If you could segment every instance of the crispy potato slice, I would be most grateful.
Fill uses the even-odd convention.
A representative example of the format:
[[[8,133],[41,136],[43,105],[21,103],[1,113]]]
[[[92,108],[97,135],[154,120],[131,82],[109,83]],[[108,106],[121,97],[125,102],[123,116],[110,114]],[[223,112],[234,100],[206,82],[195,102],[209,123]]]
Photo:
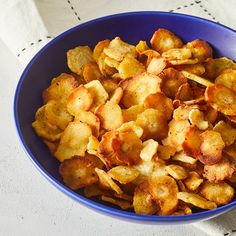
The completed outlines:
[[[225,147],[226,148],[222,151],[231,157],[236,161],[236,142],[235,142],[229,146]]]
[[[176,149],[173,147],[168,145],[162,146],[164,145],[158,145],[157,153],[158,157],[164,160],[167,160],[171,158],[176,153]]]
[[[124,192],[121,189],[112,179],[104,170],[97,168],[95,168],[95,172],[97,173],[99,180],[99,181],[101,185],[102,186],[106,188],[110,189],[114,191],[118,194],[122,194]]]
[[[235,92],[236,92],[236,68],[234,69],[227,69],[222,72],[216,79],[215,82],[216,84],[220,84],[224,85],[224,86],[229,88]]]
[[[178,191],[178,187],[174,179],[168,176],[160,176],[156,177],[153,177],[148,180],[149,184],[148,189],[153,199],[157,201],[159,204],[161,209],[160,211],[160,215],[169,215],[171,214],[177,209],[178,203],[177,195]]]
[[[168,126],[166,117],[163,114],[163,113],[157,110],[150,108],[145,110],[137,116],[136,122],[137,124],[138,125],[143,128],[143,131],[142,140],[151,139],[153,139],[159,141],[166,137],[168,132]]]
[[[145,65],[147,67],[152,59],[154,58],[158,58],[162,56],[156,51],[151,49],[149,49],[144,51],[139,55],[139,61]]]
[[[98,61],[98,59],[102,53],[105,47],[108,47],[109,43],[110,45],[110,40],[106,39],[106,40],[99,41],[94,48],[93,52],[93,56],[96,61]]]
[[[170,49],[175,48],[179,48],[183,46],[181,39],[167,29],[160,28],[156,31],[155,31],[150,41],[152,48],[160,53],[162,53]]]
[[[188,59],[192,57],[192,54],[191,49],[187,48],[172,48],[174,49],[169,49],[169,50],[162,53],[162,57],[166,58],[168,60],[179,60]]]
[[[83,77],[86,83],[87,83],[93,80],[100,80],[98,79],[102,78],[102,73],[100,71],[98,66],[96,62],[92,61],[93,62],[89,62],[84,65],[83,70]]]
[[[129,44],[121,40],[120,37],[115,37],[105,49],[103,50],[105,54],[111,58],[116,60],[116,61],[120,62],[126,57],[133,57],[133,58],[137,57],[137,54],[135,46]]]
[[[215,202],[209,201],[199,195],[194,193],[182,192],[178,192],[177,196],[179,200],[181,200],[186,203],[189,203],[199,208],[204,209],[212,209],[217,208],[217,204],[216,206]]]
[[[206,130],[209,126],[208,121],[206,121],[204,120],[204,116],[203,112],[202,112],[198,109],[192,109],[191,111],[190,109],[189,116],[189,120],[191,124],[196,126],[198,129],[202,130]]]
[[[184,59],[174,60],[170,60],[167,62],[173,66],[184,65],[191,65],[195,64],[199,62],[197,58],[193,59]]]
[[[150,161],[155,154],[157,153],[158,145],[160,145],[156,141],[152,139],[149,139],[143,142],[143,149],[141,151],[140,156],[142,160],[146,161]]]
[[[186,170],[181,166],[173,164],[169,164],[171,165],[166,166],[166,169],[169,175],[171,175],[174,179],[178,180],[182,180],[187,178],[188,176],[188,174]]]
[[[122,115],[122,111],[119,105],[117,104],[115,104],[109,101],[108,100],[105,104],[101,104],[95,111],[95,115],[97,115],[101,122],[101,127],[107,130],[113,130],[118,128],[122,125],[124,120]]]
[[[210,201],[214,202],[218,205],[223,205],[227,204],[231,201],[234,196],[234,188],[232,187],[228,184],[224,182],[214,183],[212,183],[208,181],[205,181],[201,187],[201,189],[200,194]]]
[[[145,70],[145,68],[143,64],[141,63],[136,59],[132,57],[125,57],[119,65],[118,68],[117,67],[121,79],[126,79],[132,77],[136,75],[144,72]]]
[[[185,186],[190,190],[193,191],[197,190],[199,186],[203,183],[203,180],[197,172],[193,171],[191,173],[190,171],[188,178],[187,177],[184,181]],[[210,199],[206,198],[209,200],[212,200]]]
[[[106,77],[108,76],[112,76],[113,74],[117,73],[117,69],[114,67],[113,67],[115,62],[116,66],[118,65],[118,62],[110,58],[110,61],[107,56],[104,52],[102,52],[97,61],[97,63],[99,67],[100,72]],[[112,67],[107,64],[111,64],[111,59],[112,61]]]
[[[219,132],[214,131],[210,130],[207,130],[199,135],[201,141],[200,150],[200,154],[198,157],[201,162],[206,165],[212,165],[217,163],[221,160],[222,156],[222,151],[225,146],[224,142]]]
[[[144,51],[148,50],[149,48],[146,42],[147,41],[144,41],[140,40],[139,43],[134,47],[136,47],[136,51],[140,54]]]
[[[208,106],[206,111],[204,112],[205,114],[205,120],[206,120],[210,123],[212,124],[215,123],[216,120],[218,116],[218,114],[217,109],[216,111],[213,107],[209,106]]]
[[[123,117],[125,122],[134,121],[137,119],[138,114],[142,113],[144,111],[144,107],[141,105],[134,105],[127,109],[122,109],[122,111]]]
[[[84,85],[84,87],[88,89],[89,93],[91,93],[93,96],[93,105],[91,109],[93,110],[98,106],[105,103],[108,99],[109,95],[108,94],[104,88],[99,80],[94,80]]]
[[[88,63],[89,62],[94,61],[93,55],[91,49],[87,46],[78,46],[77,48],[71,49],[67,52],[67,64],[71,71],[79,75],[82,75],[84,65]]]
[[[130,122],[123,123],[117,130],[117,131],[122,132],[133,131],[137,136],[139,139],[143,134],[143,129],[139,126],[137,125],[135,121],[128,121]]]
[[[159,76],[162,78],[161,85],[161,89],[165,94],[167,96],[173,99],[175,98],[179,88],[181,85],[187,82],[187,80],[182,73],[178,71],[173,68],[168,68],[162,71],[164,72]]]
[[[110,94],[116,90],[119,86],[118,83],[117,84],[114,80],[110,79],[106,79],[102,78],[101,77],[100,82],[108,94]]]
[[[235,142],[236,138],[236,129],[234,129],[234,128],[229,125],[231,124],[227,124],[222,120],[221,120],[214,126],[213,130],[220,133],[221,136],[225,144],[225,146],[229,146]]]
[[[200,84],[201,85],[208,87],[209,86],[210,86],[214,84],[210,81],[206,79],[195,74],[190,73],[186,71],[181,71],[184,76],[190,80],[194,81]]]
[[[119,104],[122,98],[123,94],[123,89],[121,87],[117,87],[113,92],[110,97],[109,101],[114,104]]]
[[[178,161],[190,164],[195,164],[197,161],[198,160],[194,158],[190,156],[189,156],[182,151],[173,156],[172,160]]]
[[[193,98],[193,92],[189,85],[189,83],[185,83],[183,84],[178,88],[175,98],[176,100],[180,100],[185,101],[192,100]]]
[[[90,198],[96,196],[107,195],[112,194],[108,191],[100,188],[99,187],[97,184],[93,184],[91,185],[85,186],[84,191],[84,196],[88,198]]]
[[[188,65],[179,65],[175,66],[175,70],[176,69],[180,71],[186,71],[192,74],[198,75],[199,76],[205,73],[205,68],[203,64],[190,64]]]
[[[135,180],[138,176],[139,175],[139,171],[136,169],[132,167],[124,166],[118,166],[114,167],[107,172],[109,176],[110,176],[117,181],[122,184],[126,184],[131,182]]]
[[[104,63],[111,68],[115,68],[117,71],[120,63],[114,59],[111,58],[107,56],[107,57],[104,58]]]
[[[83,111],[81,110],[75,117],[74,121],[79,121],[85,123],[89,125],[92,131],[92,134],[96,137],[100,136],[99,135],[100,127],[100,121],[98,117],[93,113],[89,111]]]
[[[138,186],[135,189],[133,200],[133,204],[135,213],[139,214],[150,215],[157,213],[158,209],[158,206],[156,202],[154,201],[153,200],[151,194],[150,195],[146,189],[148,184],[149,183],[145,182],[143,183],[142,183]]]
[[[164,93],[160,92],[156,92],[158,93],[151,94],[148,96],[146,98],[144,102],[144,107],[147,108],[152,108],[158,110],[164,114],[168,120],[171,118],[174,109],[173,106],[172,101],[170,98],[166,97]]]
[[[120,207],[121,209],[126,210],[133,208],[132,204],[128,201],[118,199],[103,195],[101,196],[101,200],[102,200],[109,203],[113,204]]]
[[[60,174],[63,178],[64,183],[69,187],[74,190],[93,184],[97,182],[98,182],[98,176],[97,176],[95,171],[95,167],[91,161],[86,157],[75,156],[70,159],[66,160],[63,161],[60,166],[59,171]]]
[[[44,103],[46,103],[51,100],[59,100],[62,102],[67,102],[67,100],[69,96],[78,85],[78,83],[73,76],[65,73],[62,73],[61,75],[53,79],[50,86],[46,89],[43,92],[43,99]]]
[[[233,174],[235,171],[235,167],[231,161],[229,161],[225,156],[221,161],[216,164],[212,165],[205,165],[204,167],[204,171],[203,176],[211,182],[213,183],[217,183],[220,181],[231,178]]]
[[[132,78],[133,79],[126,80],[122,83],[120,85],[123,89],[124,90],[124,94],[122,100],[123,105],[127,108],[128,108],[134,105],[143,105],[144,102],[147,96],[153,93],[159,92],[160,90],[160,84],[161,80],[158,76],[144,72],[144,73],[138,75]]]
[[[69,123],[69,124],[66,128],[63,133],[57,150],[55,153],[55,157],[61,162],[72,157],[76,155],[81,156],[85,156],[86,151],[89,138],[92,134],[91,128],[86,124],[81,122],[75,122],[77,121]]]
[[[89,138],[89,141],[87,145],[87,152],[91,154],[96,153],[96,152],[98,148],[99,142],[96,137],[95,138],[92,134]]]
[[[179,107],[174,110],[173,115],[173,119],[177,121],[182,120],[188,120],[189,116],[189,112],[193,109],[196,109],[200,107],[197,105],[191,105],[181,104]]]
[[[166,68],[167,64],[167,62],[165,58],[159,57],[158,58],[154,57],[150,60],[150,61],[148,65],[147,66],[147,72],[153,74],[158,75]]]

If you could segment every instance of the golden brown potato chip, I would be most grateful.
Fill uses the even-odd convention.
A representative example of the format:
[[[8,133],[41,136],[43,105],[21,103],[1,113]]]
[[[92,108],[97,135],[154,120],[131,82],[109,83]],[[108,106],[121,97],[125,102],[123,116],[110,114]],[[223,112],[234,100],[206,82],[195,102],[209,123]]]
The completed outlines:
[[[97,182],[98,181],[98,177],[95,171],[95,167],[91,161],[87,158],[85,157],[75,156],[70,159],[66,160],[64,160],[61,164],[59,170],[60,173],[63,178],[64,183],[69,187],[74,190],[93,184]]]
[[[114,104],[119,104],[122,98],[123,94],[123,89],[120,87],[119,87],[115,89],[111,95],[109,101]]]
[[[67,102],[67,100],[72,91],[78,86],[78,83],[73,76],[65,73],[62,73],[61,75],[53,79],[50,86],[46,89],[43,92],[43,97],[44,103],[46,103],[50,100],[59,100],[62,102]]]
[[[188,178],[184,180],[184,183],[189,190],[193,191],[197,190],[199,186],[203,183],[203,179],[201,177],[197,172],[193,171],[191,173],[190,171]],[[207,199],[210,200],[212,199]]]
[[[190,105],[182,104],[178,106],[179,107],[175,109],[173,113],[173,119],[177,121],[182,120],[188,120],[189,116],[189,112],[193,109],[197,109],[200,107],[197,105]]]
[[[178,161],[190,164],[195,164],[197,161],[198,160],[194,158],[190,156],[189,156],[185,153],[182,151],[180,152],[179,152],[173,156],[172,160]]]
[[[141,151],[140,156],[142,160],[146,161],[150,161],[155,154],[157,153],[158,145],[160,145],[156,141],[152,139],[149,139],[143,142],[143,149]]]
[[[187,178],[188,176],[188,174],[186,170],[181,166],[175,165],[176,164],[171,164],[167,166],[166,165],[166,169],[169,175],[171,175],[174,179],[178,180],[182,180]]]
[[[188,48],[172,48],[174,49],[169,49],[169,50],[162,53],[162,57],[166,58],[168,60],[181,60],[188,59],[192,57],[192,53],[190,49]]]
[[[220,84],[224,85],[224,86],[229,88],[235,92],[236,92],[236,84],[235,86],[236,80],[236,68],[234,69],[229,69],[223,70],[221,74],[216,78],[215,82],[216,84]]]
[[[117,84],[114,80],[110,79],[107,79],[101,78],[100,81],[102,85],[108,94],[110,94],[115,91],[115,89],[119,87],[118,82]]]
[[[98,59],[102,53],[105,47],[109,47],[108,46],[110,42],[111,41],[107,39],[105,40],[99,41],[96,45],[93,51],[93,56],[96,61],[98,61]]]
[[[231,178],[233,174],[235,171],[235,167],[225,156],[221,161],[216,164],[212,165],[205,165],[204,167],[204,171],[203,176],[211,182],[213,183],[217,183],[220,181]]]
[[[217,206],[214,202],[210,201],[207,200],[199,195],[194,193],[182,192],[178,192],[177,197],[178,195],[178,199],[184,201],[185,203],[189,203],[199,208],[204,209],[213,209],[217,207]]]
[[[141,63],[136,59],[132,57],[125,57],[119,65],[118,68],[117,67],[121,79],[126,79],[134,76],[141,73],[145,72],[145,68],[143,64]]]
[[[116,73],[118,72],[116,68],[115,67],[110,67],[107,63],[111,62],[105,54],[106,53],[102,52],[97,61],[97,63],[99,67],[99,69],[104,76],[107,77],[111,76]],[[113,65],[111,66],[114,66],[115,61],[117,65],[117,62],[116,61],[113,60]]]
[[[191,124],[196,126],[198,129],[202,130],[206,130],[209,126],[208,121],[204,120],[204,116],[203,112],[202,112],[198,109],[192,109],[191,111],[190,109],[189,116],[189,120]]]
[[[107,172],[111,177],[117,181],[122,184],[126,184],[131,182],[135,180],[138,176],[139,175],[139,171],[136,169],[132,167],[124,166],[117,166],[115,167],[114,167]]]
[[[178,89],[176,94],[175,99],[185,101],[192,100],[193,98],[193,92],[189,85],[189,83],[185,83],[181,85]]]
[[[102,75],[97,64],[98,63],[91,61],[93,62],[89,62],[84,65],[83,70],[83,77],[86,83],[87,83],[93,80],[98,80],[103,77],[102,76]]]
[[[71,49],[67,52],[67,64],[71,71],[79,75],[82,75],[84,65],[91,61],[94,61],[93,55],[91,49],[87,46],[78,46],[77,48]]]
[[[190,80],[194,81],[202,85],[207,87],[212,85],[214,84],[210,81],[204,78],[194,74],[190,73],[186,71],[181,71],[184,76]]]
[[[120,63],[114,59],[111,58],[107,56],[104,58],[104,62],[108,67],[113,68],[115,68],[117,71]]]
[[[190,64],[188,65],[179,65],[175,66],[175,70],[176,69],[180,71],[186,71],[192,74],[198,75],[199,76],[205,73],[205,68],[203,64]]]
[[[150,215],[157,213],[158,209],[158,205],[152,198],[151,193],[150,195],[146,189],[148,184],[149,183],[145,182],[143,183],[142,183],[138,186],[135,189],[133,200],[133,204],[135,213],[139,214]]]
[[[123,105],[127,108],[128,108],[135,105],[143,105],[144,102],[147,96],[153,93],[159,92],[160,90],[160,84],[161,80],[158,76],[144,72],[144,73],[140,74],[136,76],[131,79],[126,80],[119,85],[123,88],[124,94],[122,100]]]
[[[137,136],[139,139],[143,134],[143,129],[139,126],[137,125],[135,121],[128,121],[130,122],[123,123],[117,130],[117,131],[122,132],[133,131]]]
[[[96,153],[96,152],[98,148],[99,142],[96,137],[95,138],[92,134],[89,138],[89,141],[87,145],[87,152],[90,154]]]
[[[222,120],[220,121],[214,126],[213,130],[220,133],[223,140],[226,146],[229,146],[235,142],[236,138],[236,129],[235,129],[228,124],[227,124]]]
[[[218,205],[222,205],[226,204],[230,202],[234,196],[234,188],[233,188],[228,184],[224,182],[215,183],[211,183],[207,181],[202,184],[200,193],[203,196],[207,199],[211,201],[216,203]]]
[[[193,59],[184,59],[174,60],[170,60],[167,62],[173,66],[184,65],[191,65],[195,64],[199,62],[197,58]]]
[[[163,113],[157,110],[150,108],[145,110],[137,116],[136,122],[137,124],[138,125],[143,128],[143,131],[142,140],[151,139],[153,139],[159,141],[163,139],[167,136],[168,130],[168,126],[166,117],[163,114]]]
[[[139,61],[145,65],[147,67],[152,59],[154,58],[158,58],[162,56],[156,51],[151,49],[149,49],[144,51],[139,55]]]
[[[122,125],[124,120],[123,119],[122,112],[120,106],[109,101],[108,101],[104,104],[102,104],[96,108],[95,113],[97,115],[101,122],[101,127],[107,130],[113,130],[118,128]]]
[[[173,147],[168,145],[162,146],[164,145],[158,145],[157,153],[158,157],[164,160],[167,160],[171,158],[172,155],[173,157],[176,152],[176,149]]]
[[[125,210],[133,208],[132,204],[131,203],[127,201],[114,198],[103,195],[101,196],[101,200],[102,200],[109,203],[113,204],[120,207],[121,209]]]
[[[160,53],[162,53],[170,49],[175,48],[179,48],[183,46],[181,39],[167,29],[160,28],[156,31],[155,31],[150,41],[152,48]]]
[[[144,107],[141,105],[134,105],[127,109],[122,109],[122,111],[123,117],[125,122],[134,121],[137,119],[138,114],[142,113],[144,111]]]
[[[213,107],[209,106],[208,106],[206,111],[204,112],[205,114],[205,121],[206,119],[209,123],[213,124],[216,120],[218,116],[218,114],[217,109],[216,111]]]
[[[174,179],[168,176],[160,176],[156,177],[153,177],[148,180],[149,184],[148,189],[154,200],[156,200],[159,204],[161,209],[160,211],[160,215],[169,215],[173,213],[177,208],[178,202],[177,195],[178,191],[178,187]]]
[[[143,52],[144,51],[148,50],[149,48],[146,42],[147,41],[142,41],[141,39],[138,44],[136,46],[136,50],[139,54]]]
[[[231,157],[236,161],[236,142],[235,142],[229,146],[225,147],[223,151],[225,153]]]
[[[86,151],[89,138],[92,134],[91,128],[86,124],[81,122],[78,122],[74,121],[76,122],[71,122],[66,128],[63,133],[57,150],[55,153],[55,157],[61,162],[72,157],[76,155],[80,156],[84,156]]]
[[[90,198],[96,196],[107,195],[112,194],[108,191],[100,188],[99,187],[97,184],[93,184],[91,185],[85,186],[84,191],[84,196]]]
[[[164,93],[160,92],[156,92],[158,93],[151,94],[148,96],[146,98],[144,102],[144,107],[147,108],[152,108],[157,110],[161,112],[165,115],[168,120],[171,118],[174,109],[173,106],[172,101],[170,98],[166,97]]]
[[[150,60],[150,61],[147,67],[147,72],[153,74],[158,75],[166,68],[167,64],[166,59],[161,57],[158,58],[154,57]]]

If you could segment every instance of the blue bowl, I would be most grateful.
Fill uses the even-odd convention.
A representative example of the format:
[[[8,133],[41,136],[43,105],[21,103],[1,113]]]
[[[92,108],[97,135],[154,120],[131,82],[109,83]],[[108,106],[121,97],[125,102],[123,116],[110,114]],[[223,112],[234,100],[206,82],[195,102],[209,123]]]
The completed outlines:
[[[39,137],[35,133],[31,126],[36,111],[42,104],[42,91],[49,86],[51,79],[63,72],[69,72],[66,61],[66,51],[79,45],[87,45],[94,47],[97,42],[107,38],[111,39],[118,35],[124,40],[135,45],[140,39],[149,41],[154,31],[158,28],[166,28],[178,35],[186,42],[199,38],[208,41],[214,49],[215,57],[224,56],[236,60],[236,31],[219,24],[200,18],[186,15],[161,12],[133,12],[108,16],[93,20],[75,27],[65,32],[54,39],[38,52],[25,69],[18,84],[15,95],[14,107],[14,111],[16,127],[20,140],[26,152],[33,163],[42,174],[55,186],[70,197],[87,206],[100,212],[129,221],[133,221],[143,223],[162,224],[194,222],[211,218],[226,212],[235,208],[236,200],[234,199],[231,203],[216,209],[182,216],[148,216],[136,214],[132,212],[124,211],[97,201],[85,198],[80,191],[75,192],[65,186],[58,172],[59,163],[50,154],[48,150]]]

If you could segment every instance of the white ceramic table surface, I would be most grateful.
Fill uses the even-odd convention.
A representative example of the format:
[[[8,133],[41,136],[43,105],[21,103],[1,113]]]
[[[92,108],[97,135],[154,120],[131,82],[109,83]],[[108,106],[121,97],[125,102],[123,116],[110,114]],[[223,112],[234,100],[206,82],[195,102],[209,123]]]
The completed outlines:
[[[74,201],[55,188],[41,175],[28,158],[20,145],[15,129],[13,115],[13,100],[16,84],[21,73],[22,69],[18,62],[2,42],[0,40],[0,134],[0,236],[17,235],[22,235],[26,236],[31,235],[55,235],[59,236],[64,235],[76,235],[80,236],[93,235],[136,235],[146,235],[185,236],[190,235],[192,236],[207,235],[189,225],[169,226],[162,226],[146,225],[130,223],[116,219],[111,218],[95,212]]]

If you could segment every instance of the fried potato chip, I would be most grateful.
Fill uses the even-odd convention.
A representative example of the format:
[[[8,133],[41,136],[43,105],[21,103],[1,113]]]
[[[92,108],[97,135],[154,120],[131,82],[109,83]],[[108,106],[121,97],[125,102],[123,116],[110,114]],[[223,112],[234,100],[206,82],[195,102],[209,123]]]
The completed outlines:
[[[78,83],[73,76],[65,73],[62,73],[61,75],[53,79],[50,86],[46,89],[43,92],[43,99],[44,103],[46,103],[51,100],[56,100],[56,101],[60,100],[62,102],[67,102],[67,100],[69,96],[78,85]]]
[[[204,74],[205,72],[205,68],[203,64],[185,64],[187,65],[182,64],[184,65],[179,65],[175,66],[175,70],[176,69],[180,71],[186,71],[192,74],[198,75],[199,76]]]
[[[193,92],[189,85],[189,83],[185,83],[183,84],[179,87],[175,96],[175,99],[178,100],[186,101],[194,99],[193,98]]]
[[[106,64],[112,61],[109,61],[107,56],[106,56],[104,52],[102,52],[98,59],[97,63],[99,67],[99,69],[101,72],[105,77],[109,77],[118,72],[116,68],[114,67],[108,66],[110,65]],[[113,61],[113,65],[111,66],[114,66],[114,63],[115,61],[117,66],[117,62],[112,59]]]
[[[201,162],[206,165],[212,165],[217,163],[221,160],[222,156],[222,151],[225,146],[224,142],[219,132],[214,131],[210,130],[207,130],[199,135],[201,141],[200,150],[200,154],[198,157]]]
[[[95,109],[98,105],[103,104],[106,102],[109,96],[105,89],[104,88],[99,80],[93,80],[83,86],[88,89],[89,93],[91,93],[93,96],[93,104],[92,109]]]
[[[152,59],[155,58],[160,58],[161,56],[158,52],[152,49],[150,49],[143,51],[139,56],[139,61],[145,65],[147,67]]]
[[[119,65],[118,68],[117,67],[121,79],[126,79],[134,76],[141,73],[145,72],[145,68],[143,64],[141,63],[136,59],[132,57],[125,57]]]
[[[107,47],[105,47],[103,51],[109,57],[116,60],[116,61],[120,62],[126,57],[130,57],[134,58],[137,57],[137,54],[135,46],[129,44],[121,40],[120,37],[115,37],[110,43]]]
[[[144,111],[144,107],[141,105],[136,105],[132,106],[127,109],[122,109],[122,111],[123,117],[125,122],[134,121],[137,119],[138,114],[143,112]]]
[[[83,111],[81,110],[75,117],[74,121],[79,121],[85,123],[89,125],[92,131],[92,134],[97,138],[98,138],[100,129],[100,121],[98,117],[93,113],[89,111]]]
[[[151,94],[148,96],[146,98],[144,102],[144,107],[147,108],[152,108],[157,110],[161,112],[165,115],[168,120],[171,118],[174,109],[173,106],[172,101],[170,98],[166,97],[164,93],[160,92],[156,92],[158,93]]]
[[[149,184],[148,189],[150,193],[152,196],[152,198],[158,202],[161,209],[160,211],[160,215],[169,215],[173,213],[177,208],[178,202],[177,195],[178,191],[178,187],[174,179],[168,176],[159,176],[157,177],[153,177],[148,180]]]
[[[140,74],[136,76],[131,79],[126,80],[119,85],[123,88],[124,94],[122,100],[123,105],[127,108],[128,108],[135,105],[143,105],[144,102],[147,96],[153,93],[159,92],[160,90],[160,84],[161,80],[158,76],[144,72],[144,73]]]
[[[160,53],[162,53],[170,49],[175,48],[181,48],[183,45],[181,39],[167,29],[160,28],[156,31],[155,31],[150,41],[152,48]]]
[[[108,67],[113,68],[115,68],[117,71],[120,63],[114,59],[111,58],[107,56],[104,58],[104,62]]]
[[[175,165],[176,164],[171,164],[167,166],[166,165],[166,169],[169,175],[171,175],[174,179],[178,180],[182,180],[187,178],[188,176],[188,174],[186,170],[181,166]]]
[[[201,177],[197,172],[193,171],[189,173],[188,178],[187,177],[184,181],[185,186],[190,190],[193,191],[197,190],[202,183],[203,183],[203,179]],[[210,199],[206,198],[209,200],[212,200]]]
[[[214,84],[210,81],[204,78],[194,74],[190,73],[186,71],[181,71],[184,76],[190,80],[194,81],[202,85],[207,87],[212,85]]]
[[[124,166],[118,166],[114,167],[107,172],[109,176],[110,176],[117,181],[122,184],[126,184],[131,182],[135,180],[138,176],[139,175],[139,171],[136,169],[132,167]]]
[[[235,142],[236,138],[236,129],[235,129],[228,124],[227,124],[222,120],[221,120],[214,126],[213,130],[220,133],[221,136],[225,144],[225,146],[229,146]]]
[[[88,198],[90,198],[96,196],[107,195],[112,194],[107,190],[106,190],[99,188],[100,187],[96,184],[92,184],[92,185],[85,186],[84,191],[84,196]]]
[[[120,207],[121,209],[125,210],[133,208],[132,204],[128,201],[118,199],[110,197],[103,195],[101,196],[101,200],[102,200],[109,203],[113,204]]]
[[[148,184],[149,183],[146,182],[142,183],[138,186],[135,189],[133,200],[133,204],[135,213],[139,214],[150,215],[157,213],[158,209],[158,204],[153,200],[151,195],[150,195],[146,189]]]
[[[193,109],[196,109],[200,107],[197,105],[191,105],[181,104],[179,107],[174,110],[173,115],[173,119],[177,121],[182,120],[188,120],[189,116],[189,112]]]
[[[99,80],[103,76],[99,69],[99,68],[96,62],[92,61],[93,62],[89,62],[84,65],[83,70],[83,77],[86,83],[87,83],[93,80]]]
[[[90,154],[96,153],[96,152],[98,148],[99,142],[96,137],[95,138],[92,134],[89,138],[89,141],[87,145],[87,152]]]
[[[115,81],[111,79],[106,79],[102,78],[101,77],[100,82],[108,94],[110,94],[116,90],[116,88],[120,87],[119,86]]]
[[[158,145],[157,153],[158,157],[164,160],[167,160],[171,158],[176,152],[176,151],[175,147],[173,147],[168,145],[162,146],[164,145]]]
[[[110,45],[110,40],[106,39],[106,40],[99,41],[94,48],[93,52],[93,56],[96,61],[98,61],[98,59],[102,53],[105,47],[108,47],[109,43]]]
[[[173,156],[172,160],[178,161],[190,164],[195,164],[197,161],[198,160],[194,158],[190,156],[189,156],[182,151],[178,153]]]
[[[217,207],[217,206],[214,202],[210,201],[207,200],[199,195],[194,193],[182,192],[178,192],[177,195],[178,199],[184,201],[185,203],[189,203],[199,208],[204,209],[213,209]]]
[[[71,49],[67,52],[67,64],[71,71],[79,75],[82,75],[84,65],[88,63],[89,62],[94,61],[93,55],[91,49],[87,46],[78,46],[77,48]]]
[[[114,104],[119,104],[122,98],[123,94],[123,89],[121,87],[117,87],[113,92],[110,97],[109,101]]]
[[[66,160],[64,160],[61,164],[59,170],[60,173],[63,178],[64,183],[69,187],[74,190],[93,184],[97,182],[98,181],[98,177],[95,171],[95,167],[91,161],[87,158],[85,157],[75,156],[70,159]]]
[[[76,155],[81,156],[85,156],[86,151],[89,138],[92,134],[91,128],[86,124],[81,122],[75,122],[77,121],[69,123],[69,124],[66,128],[63,133],[57,150],[55,153],[55,157],[61,162],[72,157]]]
[[[104,170],[97,168],[95,168],[95,172],[97,173],[99,180],[99,181],[101,185],[102,186],[106,188],[110,189],[114,191],[118,194],[122,194],[124,192],[121,189],[112,179]]]
[[[231,157],[236,161],[236,142],[235,142],[229,146],[226,146],[223,151],[225,153]]]
[[[101,122],[101,127],[107,130],[113,130],[118,128],[122,125],[124,120],[123,119],[122,112],[120,106],[109,101],[108,101],[104,104],[102,104],[96,108],[95,113],[97,115]]]
[[[218,114],[217,109],[216,111],[213,107],[209,106],[208,106],[206,111],[204,112],[205,114],[205,121],[206,119],[209,123],[213,124],[216,120],[218,116]]]
[[[192,109],[191,111],[190,109],[189,116],[189,120],[191,124],[196,126],[198,129],[202,130],[206,130],[209,126],[208,121],[204,120],[204,116],[203,112],[202,112],[198,109]]]
[[[234,69],[227,69],[225,70],[216,78],[215,83],[217,84],[221,84],[230,89],[234,91],[235,93],[236,91],[236,68]]]
[[[211,201],[216,203],[218,205],[222,205],[226,204],[230,202],[234,196],[234,188],[233,188],[228,184],[224,182],[215,183],[211,183],[207,181],[203,183],[202,187],[201,185],[201,190],[200,192],[202,196]]]
[[[150,61],[147,67],[147,72],[153,74],[158,75],[166,68],[167,64],[166,59],[161,57],[158,58],[154,57],[150,60]]]
[[[159,76],[162,78],[161,85],[160,84],[162,92],[164,92],[166,96],[171,98],[173,99],[175,98],[179,88],[181,85],[187,82],[187,80],[183,75],[182,73],[178,71],[173,68],[168,68],[162,71],[164,72]]]
[[[146,161],[150,161],[155,154],[157,153],[158,145],[160,145],[156,141],[152,139],[149,139],[143,142],[143,149],[141,151],[140,156],[142,160]]]
[[[139,139],[143,134],[143,129],[139,126],[137,125],[135,121],[128,121],[130,122],[123,123],[117,130],[117,131],[122,132],[133,131],[137,136]]]
[[[140,40],[139,43],[134,47],[136,47],[136,51],[140,54],[144,51],[148,50],[149,48],[146,42],[147,41],[144,41]]]
[[[192,53],[190,49],[188,48],[172,48],[174,49],[169,49],[169,50],[162,53],[162,57],[166,58],[168,60],[179,60],[188,59],[192,57]]]
[[[168,130],[168,126],[166,117],[163,114],[163,113],[157,110],[150,108],[145,110],[137,116],[136,122],[137,124],[138,125],[143,128],[143,131],[142,140],[151,139],[153,139],[159,141],[163,139],[167,136]]]

